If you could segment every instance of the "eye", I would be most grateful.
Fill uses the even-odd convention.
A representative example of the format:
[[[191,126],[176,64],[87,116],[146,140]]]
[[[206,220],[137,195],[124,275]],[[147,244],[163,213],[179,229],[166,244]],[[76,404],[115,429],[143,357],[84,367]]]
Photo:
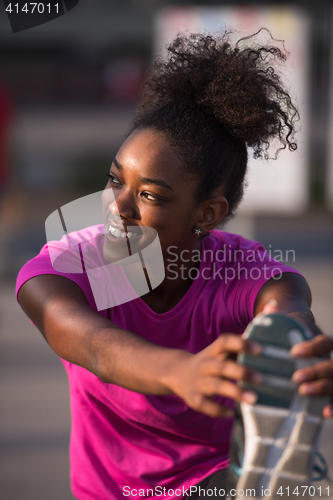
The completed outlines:
[[[110,182],[115,185],[121,185],[120,181],[119,181],[115,175],[111,173],[107,173],[106,175],[110,178]]]
[[[142,196],[144,196],[147,200],[152,201],[161,201],[160,198],[157,197],[149,193],[144,192],[143,194],[142,192]]]

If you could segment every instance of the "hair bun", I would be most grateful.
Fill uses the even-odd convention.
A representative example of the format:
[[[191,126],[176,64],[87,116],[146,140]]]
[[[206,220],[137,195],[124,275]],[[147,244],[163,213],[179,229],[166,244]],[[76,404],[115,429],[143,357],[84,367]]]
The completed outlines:
[[[269,142],[274,138],[278,139],[282,148],[296,149],[296,143],[292,141],[294,129],[294,122],[298,117],[298,113],[272,64],[278,61],[283,61],[286,57],[278,47],[270,46],[261,46],[253,47],[249,42],[245,48],[239,48],[243,43],[252,40],[255,35],[240,40],[232,46],[229,38],[230,32],[226,32],[217,37],[199,34],[192,34],[188,36],[178,35],[169,47],[166,60],[158,60],[154,63],[151,73],[144,83],[142,97],[138,107],[138,114],[146,113],[172,102],[190,106],[196,105],[220,122],[233,137],[246,142],[247,146],[254,147],[254,156],[268,156]]]

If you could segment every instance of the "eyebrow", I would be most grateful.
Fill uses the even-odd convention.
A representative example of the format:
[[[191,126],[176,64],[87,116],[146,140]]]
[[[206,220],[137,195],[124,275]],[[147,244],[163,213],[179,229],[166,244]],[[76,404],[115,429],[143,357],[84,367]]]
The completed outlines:
[[[158,185],[162,187],[164,187],[172,191],[173,191],[173,188],[165,182],[163,180],[157,179],[152,179],[144,177],[140,177],[140,181],[144,183],[154,185]],[[120,164],[116,158],[114,158],[113,163],[116,167],[119,170],[123,170],[123,166]]]

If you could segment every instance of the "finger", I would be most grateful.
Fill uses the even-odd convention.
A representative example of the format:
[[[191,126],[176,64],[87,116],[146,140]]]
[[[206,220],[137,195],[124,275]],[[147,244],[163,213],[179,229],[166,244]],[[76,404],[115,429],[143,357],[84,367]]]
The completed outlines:
[[[192,402],[194,403],[189,405],[195,410],[214,418],[218,417],[229,418],[233,418],[235,414],[234,410],[230,408],[222,406],[209,397],[201,395],[199,396]]]
[[[293,381],[300,384],[301,383],[318,379],[323,378],[333,378],[333,362],[330,360],[324,360],[326,361],[319,362],[311,366],[297,370],[293,375]]]
[[[299,394],[306,396],[324,396],[333,395],[333,379],[321,379],[314,381],[301,384],[298,389]]]
[[[327,419],[333,417],[333,403],[326,405],[323,410],[323,417]]]
[[[319,335],[314,338],[310,340],[300,343],[292,347],[290,352],[292,356],[298,357],[321,356],[328,355],[333,349],[333,339],[324,335]]]
[[[206,379],[200,383],[199,388],[201,395],[202,393],[206,396],[215,396],[217,395],[230,398],[236,401],[241,402],[246,402],[250,404],[254,404],[257,400],[257,394],[251,391],[245,390],[240,387],[231,381],[220,379],[216,377],[206,377]]]
[[[242,336],[233,334],[223,334],[210,345],[204,351],[212,355],[217,355],[221,353],[237,353],[242,351],[246,352],[250,354],[257,355],[261,353],[262,349],[261,345],[255,342],[243,338]]]
[[[247,381],[253,383],[258,384],[262,383],[263,379],[262,373],[228,359],[226,360],[221,358],[212,360],[207,368],[207,373],[214,376],[223,377],[235,380],[241,381]]]

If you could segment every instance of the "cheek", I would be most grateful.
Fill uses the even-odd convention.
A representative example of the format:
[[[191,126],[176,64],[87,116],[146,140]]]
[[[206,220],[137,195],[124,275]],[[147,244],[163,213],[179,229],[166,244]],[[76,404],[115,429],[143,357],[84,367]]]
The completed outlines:
[[[148,206],[146,203],[140,203],[141,225],[154,228],[159,233],[160,240],[171,241],[173,242],[181,239],[186,235],[191,232],[194,215],[194,209],[189,208],[189,204],[169,202],[163,205]]]
[[[154,228],[159,232],[164,230],[168,228],[171,224],[172,219],[168,211],[163,208],[165,207],[154,205],[149,205],[146,203],[142,202],[138,204],[138,208],[140,216],[140,221],[141,225]]]
[[[193,234],[190,227],[182,225],[175,219],[172,223],[167,226],[162,227],[161,230],[157,230],[162,248],[165,250],[171,246],[184,247],[191,246],[193,242],[192,239]]]

